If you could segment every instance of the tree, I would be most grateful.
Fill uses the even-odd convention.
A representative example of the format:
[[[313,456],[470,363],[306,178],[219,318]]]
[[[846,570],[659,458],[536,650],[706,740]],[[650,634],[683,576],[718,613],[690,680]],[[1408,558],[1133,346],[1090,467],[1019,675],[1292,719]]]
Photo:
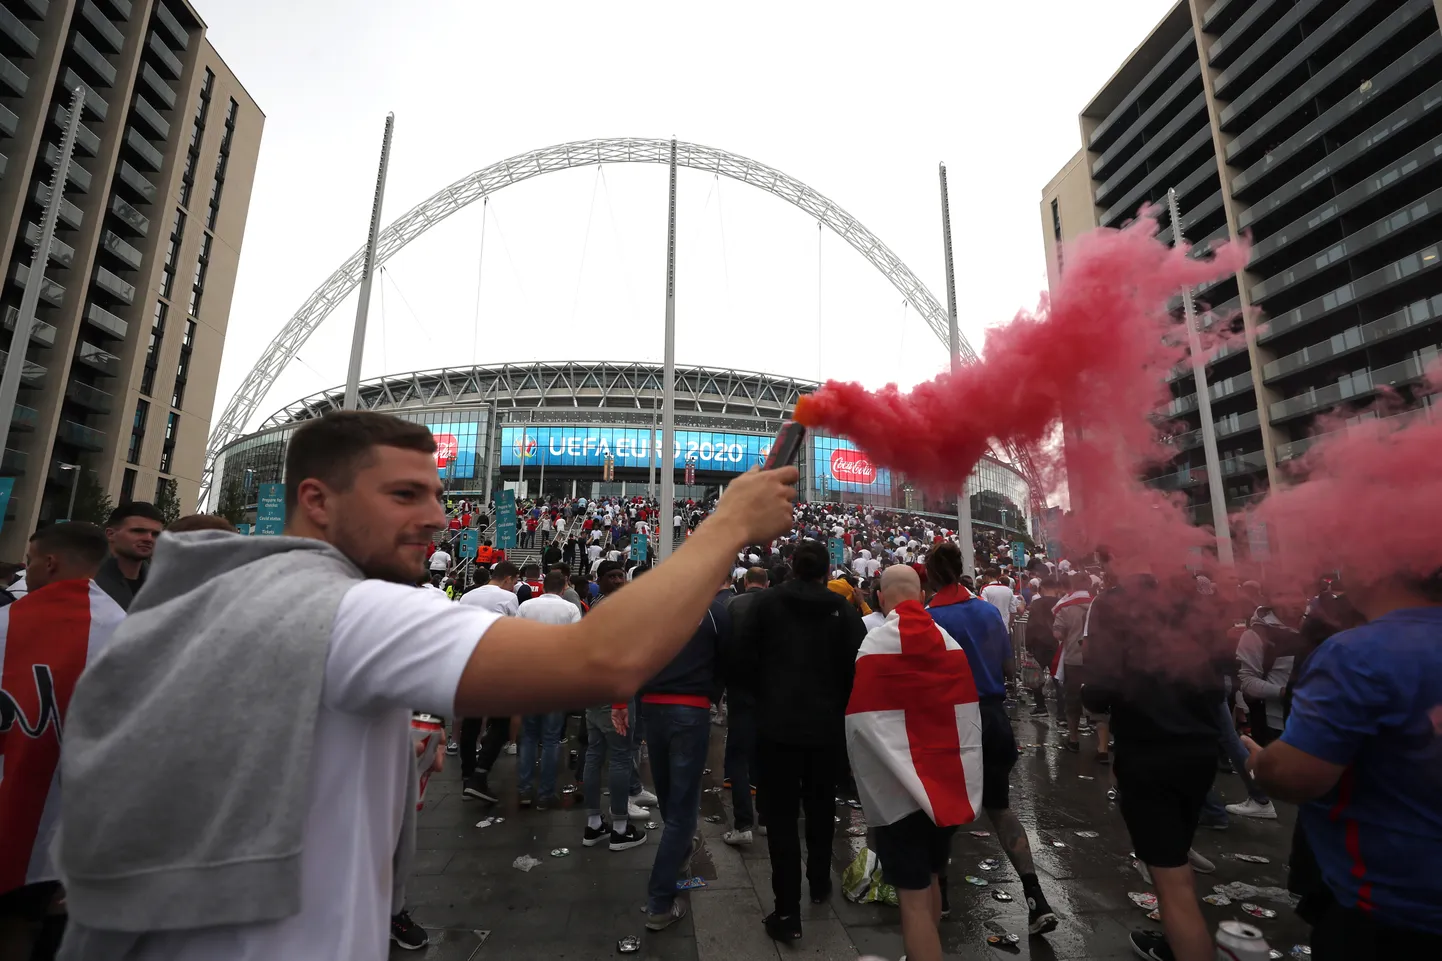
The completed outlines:
[[[112,501],[92,470],[82,469],[77,472],[79,476],[76,482],[79,486],[75,494],[75,505],[72,520],[87,522],[102,526],[106,524],[114,508]]]
[[[247,513],[247,507],[245,491],[239,474],[230,477],[225,484],[221,492],[217,513],[232,524],[237,526],[245,521]]]
[[[159,510],[167,526],[180,518],[181,509],[177,491],[177,481],[173,479],[163,480],[157,492],[157,499],[154,506]]]

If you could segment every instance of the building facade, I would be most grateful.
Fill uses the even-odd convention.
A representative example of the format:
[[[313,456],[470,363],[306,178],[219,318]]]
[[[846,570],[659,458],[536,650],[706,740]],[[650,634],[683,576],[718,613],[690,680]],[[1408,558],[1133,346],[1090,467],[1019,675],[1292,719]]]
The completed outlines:
[[[731,478],[764,462],[775,434],[800,397],[820,386],[814,382],[743,371],[677,366],[675,383],[677,436],[671,451],[653,458],[653,430],[659,429],[663,368],[639,363],[567,362],[456,368],[389,376],[360,384],[360,408],[383,411],[428,425],[437,439],[437,468],[448,491],[481,497],[506,485],[517,485],[523,496],[634,496],[647,494],[650,478],[668,467],[677,473],[677,498],[710,497]],[[802,448],[800,496],[813,502],[862,504],[954,516],[955,501],[939,501],[872,461],[845,439],[811,434]],[[215,473],[219,510],[238,502],[254,512],[260,483],[280,482],[290,435],[304,422],[342,408],[343,386],[292,403],[220,452]],[[967,483],[976,525],[1030,535],[1030,490],[1020,471],[990,456],[977,465]],[[695,482],[684,484],[688,463]]]
[[[1283,480],[1318,430],[1340,429],[1335,420],[1318,425],[1315,416],[1336,409],[1343,419],[1375,416],[1364,409],[1385,392],[1394,392],[1406,416],[1435,416],[1434,399],[1417,390],[1442,341],[1442,0],[1180,0],[1126,61],[1080,115],[1080,150],[1043,191],[1040,216],[1051,284],[1065,271],[1063,244],[1092,228],[1122,226],[1145,204],[1162,205],[1161,239],[1173,239],[1164,204],[1169,187],[1178,191],[1183,237],[1201,253],[1215,240],[1250,235],[1254,249],[1247,269],[1195,292],[1214,315],[1246,332],[1246,342],[1210,358],[1206,370],[1228,510],[1240,509]],[[1195,522],[1212,523],[1195,383],[1188,363],[1169,372],[1171,403],[1159,413],[1175,423],[1176,460],[1150,480],[1157,486],[1186,493]],[[1086,494],[1072,491],[1074,507]]]
[[[10,343],[74,89],[84,89],[82,118],[15,411],[1,469],[15,481],[0,541],[0,559],[19,560],[26,539],[37,526],[67,516],[72,490],[104,490],[114,502],[157,499],[163,485],[173,485],[182,504],[196,498],[264,118],[259,108],[205,38],[205,24],[185,0],[0,0],[0,257],[7,266],[0,298],[0,345]]]

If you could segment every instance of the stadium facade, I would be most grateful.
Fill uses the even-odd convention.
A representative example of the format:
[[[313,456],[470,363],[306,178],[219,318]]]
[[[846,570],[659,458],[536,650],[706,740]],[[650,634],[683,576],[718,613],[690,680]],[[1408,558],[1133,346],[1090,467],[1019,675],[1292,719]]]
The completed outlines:
[[[491,491],[514,485],[523,496],[633,496],[647,493],[662,397],[662,366],[642,363],[562,362],[447,368],[380,377],[360,384],[360,406],[426,424],[438,438],[437,468],[447,488],[457,496],[485,496]],[[775,432],[801,396],[816,389],[815,382],[745,371],[678,366],[676,370],[676,440],[668,464],[677,474],[677,498],[702,498],[714,493],[732,477],[764,461]],[[851,503],[942,514],[954,514],[955,504],[934,498],[871,460],[845,439],[812,434],[801,453],[801,496],[806,500]],[[259,429],[222,448],[215,468],[220,505],[243,497],[248,511],[254,511],[259,484],[281,481],[286,450],[292,433],[305,422],[342,407],[344,387],[336,387],[291,403],[265,420]],[[988,457],[978,464],[967,484],[976,525],[1032,535],[1029,489],[1021,473],[999,459]],[[689,464],[694,470],[694,484],[682,484]],[[664,452],[656,465],[657,481],[667,462]]]

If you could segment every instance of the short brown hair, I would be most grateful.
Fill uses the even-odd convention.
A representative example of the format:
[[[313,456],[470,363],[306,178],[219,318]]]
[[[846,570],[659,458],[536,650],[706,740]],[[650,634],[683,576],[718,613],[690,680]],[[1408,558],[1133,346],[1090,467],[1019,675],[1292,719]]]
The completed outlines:
[[[85,522],[62,522],[37,530],[29,540],[42,552],[64,555],[78,566],[97,570],[109,553],[108,541],[103,530],[96,525]]]
[[[237,529],[224,517],[216,514],[193,514],[178,519],[167,527],[166,532],[177,533],[206,530],[214,530],[238,533]]]
[[[355,474],[368,465],[371,450],[381,445],[432,454],[436,451],[435,439],[427,426],[388,415],[369,411],[334,411],[316,420],[309,421],[292,435],[287,452],[284,479],[286,486],[285,495],[287,514],[298,508],[298,487],[305,479],[316,478],[335,490],[348,490]]]

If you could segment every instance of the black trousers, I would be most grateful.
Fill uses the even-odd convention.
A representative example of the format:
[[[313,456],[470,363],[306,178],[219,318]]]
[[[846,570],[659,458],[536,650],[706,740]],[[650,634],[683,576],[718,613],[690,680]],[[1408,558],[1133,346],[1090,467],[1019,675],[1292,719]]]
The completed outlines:
[[[461,721],[459,745],[462,778],[469,778],[479,770],[488,771],[492,769],[499,754],[509,737],[510,717],[489,718],[491,719],[466,718]],[[480,744],[478,757],[477,743],[479,739]]]
[[[801,886],[801,851],[798,812],[804,813],[806,824],[806,877],[813,891],[826,888],[830,883],[831,849],[835,832],[835,790],[841,768],[839,745],[813,746],[786,745],[758,737],[756,748],[758,810],[767,828],[776,911],[786,917],[799,913]]]

